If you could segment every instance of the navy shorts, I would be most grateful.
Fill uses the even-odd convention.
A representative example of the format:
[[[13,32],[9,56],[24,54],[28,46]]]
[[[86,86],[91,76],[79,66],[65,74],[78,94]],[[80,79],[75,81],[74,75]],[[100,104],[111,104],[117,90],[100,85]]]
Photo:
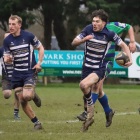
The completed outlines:
[[[33,71],[25,72],[14,71],[12,77],[11,84],[12,82],[12,89],[14,89],[18,87],[22,87],[27,84],[35,85],[36,81],[35,77],[35,73]]]
[[[12,78],[8,78],[5,72],[6,71],[2,71],[2,90],[12,90],[11,79]]]
[[[83,66],[82,71],[82,75],[81,80],[85,79],[88,75],[92,73],[96,73],[98,75],[99,79],[100,80],[104,79],[103,78],[108,76],[110,72],[113,67],[113,63],[110,61],[105,63],[102,65],[103,66],[98,69],[95,69]]]
[[[5,90],[12,90],[12,86],[11,81],[12,80],[2,79],[2,91]]]

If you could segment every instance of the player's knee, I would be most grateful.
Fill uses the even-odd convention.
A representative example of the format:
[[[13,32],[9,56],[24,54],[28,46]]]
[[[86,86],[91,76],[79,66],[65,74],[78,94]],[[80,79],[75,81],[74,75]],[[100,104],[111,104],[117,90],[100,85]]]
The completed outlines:
[[[88,88],[86,84],[84,82],[80,82],[80,84],[79,85],[81,90],[84,91]]]
[[[25,101],[29,101],[33,99],[34,93],[34,85],[29,84],[25,84],[27,85],[24,85],[23,90],[23,97]]]
[[[15,88],[15,94],[17,95],[22,93],[22,87],[17,87],[19,88]]]
[[[4,90],[3,93],[4,98],[6,99],[10,98],[10,97],[12,93],[12,91],[10,90]]]

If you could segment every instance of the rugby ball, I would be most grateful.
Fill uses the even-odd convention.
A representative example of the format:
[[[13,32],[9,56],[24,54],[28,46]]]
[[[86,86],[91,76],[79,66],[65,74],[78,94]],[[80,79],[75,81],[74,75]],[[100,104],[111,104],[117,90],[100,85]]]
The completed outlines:
[[[127,63],[129,60],[130,62],[129,58],[125,52],[121,52],[117,54],[115,58],[116,63],[121,66],[124,66],[126,62]]]

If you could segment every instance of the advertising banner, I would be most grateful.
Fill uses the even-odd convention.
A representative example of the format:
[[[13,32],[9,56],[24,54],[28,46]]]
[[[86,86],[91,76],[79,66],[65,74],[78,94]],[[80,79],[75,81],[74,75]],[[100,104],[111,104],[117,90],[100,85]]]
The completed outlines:
[[[131,78],[140,78],[140,52],[135,52],[137,53],[132,54],[132,58],[133,62],[132,67],[131,65],[128,69],[128,77]]]
[[[81,76],[81,71],[83,62],[84,52],[82,51],[50,51],[45,50],[44,58],[42,64],[42,71],[38,74],[41,76]],[[129,68],[125,68],[120,66],[114,61],[114,66],[111,72],[110,73],[109,77],[117,77],[140,78],[140,52],[136,52],[132,54],[133,64]],[[34,53],[35,53],[36,61],[38,61],[38,52],[36,49]],[[0,66],[0,76],[1,74],[1,64]],[[119,52],[116,52],[116,56],[117,54]]]
[[[41,76],[81,76],[81,68],[82,68],[84,52],[82,51],[50,51],[45,50],[44,58],[42,64],[42,71],[38,74]],[[129,69],[122,67],[118,65],[114,62],[114,67],[109,76],[114,77],[123,77],[136,78],[140,78],[140,53],[135,53],[131,56],[133,56],[133,64]],[[37,62],[38,60],[38,52],[39,51],[35,50],[35,55]],[[1,74],[1,64],[0,66],[0,76]]]

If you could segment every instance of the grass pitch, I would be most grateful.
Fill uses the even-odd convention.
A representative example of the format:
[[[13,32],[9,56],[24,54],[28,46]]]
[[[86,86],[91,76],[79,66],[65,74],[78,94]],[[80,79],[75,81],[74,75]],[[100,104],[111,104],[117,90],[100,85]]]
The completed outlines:
[[[14,121],[13,116],[13,95],[10,99],[6,100],[3,97],[1,92],[0,97],[0,140],[61,140],[140,140],[140,117],[138,109],[140,108],[140,89],[139,85],[112,85],[114,86],[109,85],[105,85],[104,88],[105,93],[108,95],[110,106],[116,111],[113,121],[112,125],[108,128],[105,127],[105,116],[103,110],[98,101],[96,102],[95,109],[96,113],[95,114],[95,123],[91,126],[87,132],[81,132],[82,123],[76,119],[76,116],[83,111],[82,94],[79,88],[78,83],[71,84],[71,83],[67,84],[61,83],[63,84],[49,84],[46,86],[37,86],[36,90],[38,94],[42,100],[42,104],[41,108],[37,108],[33,102],[31,101],[32,106],[37,116],[42,123],[44,129],[39,131],[33,131],[33,124],[30,120],[24,113],[20,106],[20,113],[21,121]]]

